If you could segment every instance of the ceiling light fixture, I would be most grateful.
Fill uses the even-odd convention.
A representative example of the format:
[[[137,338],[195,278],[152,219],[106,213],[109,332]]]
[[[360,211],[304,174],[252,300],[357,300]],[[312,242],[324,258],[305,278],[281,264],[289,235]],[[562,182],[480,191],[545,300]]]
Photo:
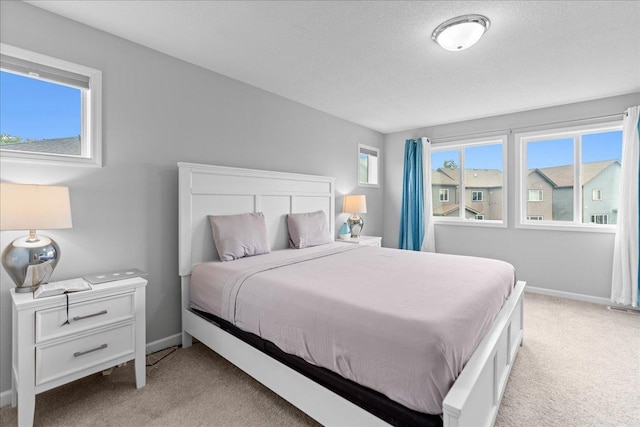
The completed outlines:
[[[439,25],[432,33],[432,40],[445,49],[451,51],[458,51],[466,49],[475,44],[490,27],[490,22],[487,17],[480,15],[464,15],[449,20]]]

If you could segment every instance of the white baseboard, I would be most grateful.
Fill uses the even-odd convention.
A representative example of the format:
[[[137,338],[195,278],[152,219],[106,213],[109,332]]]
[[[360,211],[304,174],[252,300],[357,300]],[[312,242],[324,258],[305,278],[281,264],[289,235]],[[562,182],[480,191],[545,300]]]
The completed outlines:
[[[605,305],[615,305],[607,298],[598,297],[568,292],[547,289],[527,286],[524,290],[527,292],[569,299],[598,304]]]
[[[7,406],[11,404],[11,396],[12,392],[11,390],[7,390],[7,391],[0,392],[0,408],[3,407]]]
[[[181,345],[182,341],[182,333],[179,333],[172,335],[146,344],[146,354],[150,354],[164,349],[178,345]]]
[[[146,354],[150,354],[161,350],[181,344],[182,336],[181,332],[173,335],[146,344]],[[7,406],[11,404],[11,398],[12,390],[8,390],[0,392],[0,408]]]

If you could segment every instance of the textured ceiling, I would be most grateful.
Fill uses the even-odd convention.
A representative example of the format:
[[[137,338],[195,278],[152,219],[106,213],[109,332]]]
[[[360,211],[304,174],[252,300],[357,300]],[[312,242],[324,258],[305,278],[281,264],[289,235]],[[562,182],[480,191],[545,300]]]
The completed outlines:
[[[373,1],[255,1],[184,1],[32,1],[28,3],[331,114],[384,133],[593,99],[640,91],[640,1]],[[491,20],[491,28],[475,47],[459,52],[447,52],[431,41],[430,34],[436,26],[447,19],[468,13],[483,14]]]

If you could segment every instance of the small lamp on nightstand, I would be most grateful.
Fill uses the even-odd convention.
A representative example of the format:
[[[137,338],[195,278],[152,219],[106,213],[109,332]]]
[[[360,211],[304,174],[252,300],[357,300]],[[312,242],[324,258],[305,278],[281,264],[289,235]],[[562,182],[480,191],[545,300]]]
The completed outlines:
[[[345,195],[343,201],[343,213],[350,213],[353,215],[348,218],[348,224],[351,230],[351,238],[359,238],[364,225],[364,220],[357,214],[363,213],[367,213],[366,202],[366,195]]]
[[[71,228],[72,224],[70,204],[68,187],[13,184],[2,182],[0,186],[0,230],[29,230],[29,235],[20,237],[7,246],[2,253],[2,265],[16,284],[15,292],[32,292],[41,284],[48,281],[60,258],[60,248],[52,238],[36,234],[36,229],[50,229]]]

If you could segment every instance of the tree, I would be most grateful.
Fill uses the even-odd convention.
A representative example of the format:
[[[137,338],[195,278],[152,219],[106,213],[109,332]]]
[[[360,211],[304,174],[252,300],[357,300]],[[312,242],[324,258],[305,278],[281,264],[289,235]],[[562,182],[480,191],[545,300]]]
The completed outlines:
[[[456,164],[455,160],[451,159],[452,160],[445,160],[442,167],[454,170],[452,169],[458,169],[459,166]]]
[[[13,136],[8,134],[0,134],[0,144],[5,144],[18,143],[22,142],[21,137],[17,136]]]

